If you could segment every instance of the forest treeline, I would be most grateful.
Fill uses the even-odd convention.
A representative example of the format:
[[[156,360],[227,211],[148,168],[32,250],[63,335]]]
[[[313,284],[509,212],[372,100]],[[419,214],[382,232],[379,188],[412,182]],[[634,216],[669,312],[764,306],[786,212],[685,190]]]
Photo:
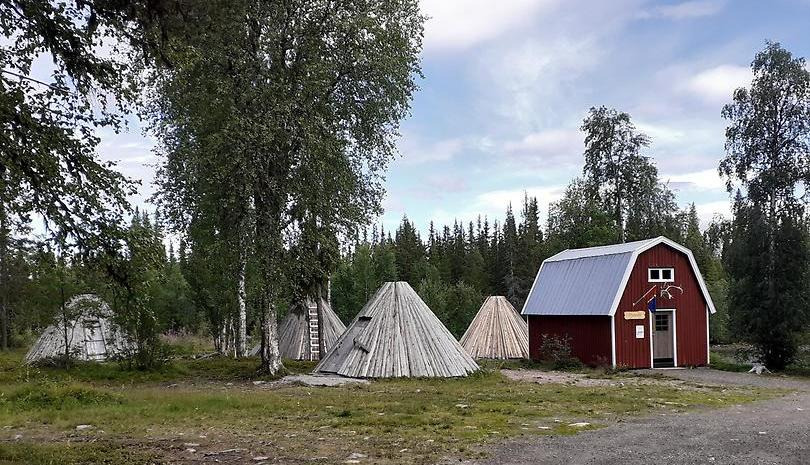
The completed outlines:
[[[541,223],[537,200],[527,196],[521,205],[505,206],[506,218],[434,226],[422,234],[405,218],[395,232],[369,226],[380,216],[385,172],[395,155],[399,124],[407,116],[422,73],[420,59],[425,18],[417,0],[322,2],[291,0],[287,2],[84,1],[54,2],[11,0],[0,4],[0,21],[7,39],[0,48],[0,348],[25,343],[46,324],[71,319],[65,304],[74,293],[97,293],[110,303],[115,319],[133,339],[135,365],[148,368],[163,359],[160,333],[170,331],[206,332],[221,352],[243,357],[249,341],[260,345],[261,370],[275,374],[282,366],[278,345],[278,321],[293,301],[330,296],[343,320],[350,319],[382,281],[408,280],[456,335],[461,333],[486,294],[504,294],[520,309],[542,259],[566,248],[606,244],[665,235],[693,249],[721,313],[712,318],[715,339],[732,338],[753,343],[760,359],[777,369],[792,361],[809,320],[810,261],[807,214],[810,179],[810,74],[803,59],[770,41],[753,57],[751,86],[737,89],[721,112],[727,123],[725,154],[718,167],[734,203],[733,218],[719,219],[701,232],[694,206],[680,210],[674,193],[658,175],[650,138],[635,127],[629,113],[602,106],[591,107],[583,121],[582,171]],[[136,113],[155,145],[158,162],[151,217],[127,202],[138,186],[98,156],[99,131],[121,131]],[[50,58],[49,78],[31,75],[42,56]]]
[[[432,224],[424,238],[412,222],[405,217],[393,233],[375,227],[352,246],[350,252],[345,255],[332,278],[331,293],[335,309],[343,320],[350,321],[383,281],[407,280],[456,337],[461,337],[487,295],[504,295],[519,311],[525,301],[540,265],[544,259],[564,249],[616,243],[616,228],[608,228],[589,231],[589,235],[575,236],[568,230],[552,229],[549,225],[570,220],[559,209],[560,203],[572,201],[567,198],[551,205],[552,212],[545,224],[541,222],[536,198],[525,196],[517,216],[508,205],[503,222],[491,222],[485,217],[463,224],[459,222],[438,227]],[[723,227],[722,219],[713,224],[705,235],[701,232],[695,206],[691,205],[685,210],[674,209],[663,214],[668,217],[665,228],[638,229],[639,239],[664,235],[689,246],[695,252],[696,258],[719,305],[713,336],[715,341],[724,340],[727,334],[723,323],[726,313],[724,302],[727,279],[723,266],[717,240],[708,236]]]

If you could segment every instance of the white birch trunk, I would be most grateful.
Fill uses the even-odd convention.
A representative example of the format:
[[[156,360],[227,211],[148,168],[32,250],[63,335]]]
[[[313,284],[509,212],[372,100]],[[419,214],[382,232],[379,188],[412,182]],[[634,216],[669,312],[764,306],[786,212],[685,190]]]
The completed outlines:
[[[279,342],[277,316],[276,308],[273,304],[272,296],[268,292],[264,303],[265,304],[262,333],[262,349],[261,353],[262,363],[262,367],[270,374],[275,374],[282,366],[279,347]]]
[[[235,354],[237,358],[244,357],[246,354],[246,303],[246,255],[244,251],[240,251],[240,264],[237,287],[238,315],[238,325],[236,341],[236,347]]]

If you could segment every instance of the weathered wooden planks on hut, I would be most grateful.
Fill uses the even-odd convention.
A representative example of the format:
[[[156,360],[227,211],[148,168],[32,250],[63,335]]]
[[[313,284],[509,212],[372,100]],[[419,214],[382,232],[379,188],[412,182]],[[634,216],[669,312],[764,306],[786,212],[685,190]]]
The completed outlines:
[[[407,282],[388,282],[383,285],[360,312],[332,349],[316,367],[315,372],[334,373],[349,377],[372,378],[403,377],[453,377],[466,376],[480,368],[447,329],[410,286]]]
[[[316,304],[310,298],[291,308],[279,325],[279,348],[282,358],[297,360],[320,360],[320,354],[325,353],[331,348],[347,328],[324,298]],[[258,355],[260,348],[260,344],[250,350],[249,355]],[[310,311],[311,308],[318,311]],[[313,318],[317,320],[312,322]]]
[[[506,298],[502,296],[490,296],[485,301],[459,342],[474,359],[506,359],[529,358],[529,351],[528,328],[527,323]]]
[[[103,361],[132,351],[133,345],[125,333],[112,320],[112,313],[110,307],[96,295],[90,294],[75,295],[66,305],[68,313],[72,318],[67,324],[67,342],[65,338],[65,325],[60,321],[46,328],[25,356],[24,363],[30,363],[51,358],[59,358],[65,355],[66,341],[71,358],[84,361]]]

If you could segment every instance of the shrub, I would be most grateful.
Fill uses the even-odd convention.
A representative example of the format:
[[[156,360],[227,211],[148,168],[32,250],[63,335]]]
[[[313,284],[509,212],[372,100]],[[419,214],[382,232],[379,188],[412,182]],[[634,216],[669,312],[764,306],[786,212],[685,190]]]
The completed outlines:
[[[582,362],[577,358],[573,356],[570,343],[571,338],[567,336],[561,336],[543,334],[540,350],[541,361],[550,364],[553,369],[569,369],[582,367]]]

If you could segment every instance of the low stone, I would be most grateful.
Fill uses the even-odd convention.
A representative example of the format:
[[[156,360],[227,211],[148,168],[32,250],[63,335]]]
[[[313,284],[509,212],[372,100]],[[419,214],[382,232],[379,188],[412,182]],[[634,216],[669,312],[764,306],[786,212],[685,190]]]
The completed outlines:
[[[269,457],[267,456],[257,456],[252,458],[253,461],[264,461],[269,460]]]
[[[590,423],[586,422],[576,422],[568,425],[570,427],[578,428],[585,427],[590,425]]]
[[[357,452],[353,452],[346,458],[349,459],[355,459],[366,458],[367,456],[368,455]]]
[[[78,431],[92,429],[93,427],[92,425],[86,424],[80,424],[82,425],[78,425],[74,428]]]

